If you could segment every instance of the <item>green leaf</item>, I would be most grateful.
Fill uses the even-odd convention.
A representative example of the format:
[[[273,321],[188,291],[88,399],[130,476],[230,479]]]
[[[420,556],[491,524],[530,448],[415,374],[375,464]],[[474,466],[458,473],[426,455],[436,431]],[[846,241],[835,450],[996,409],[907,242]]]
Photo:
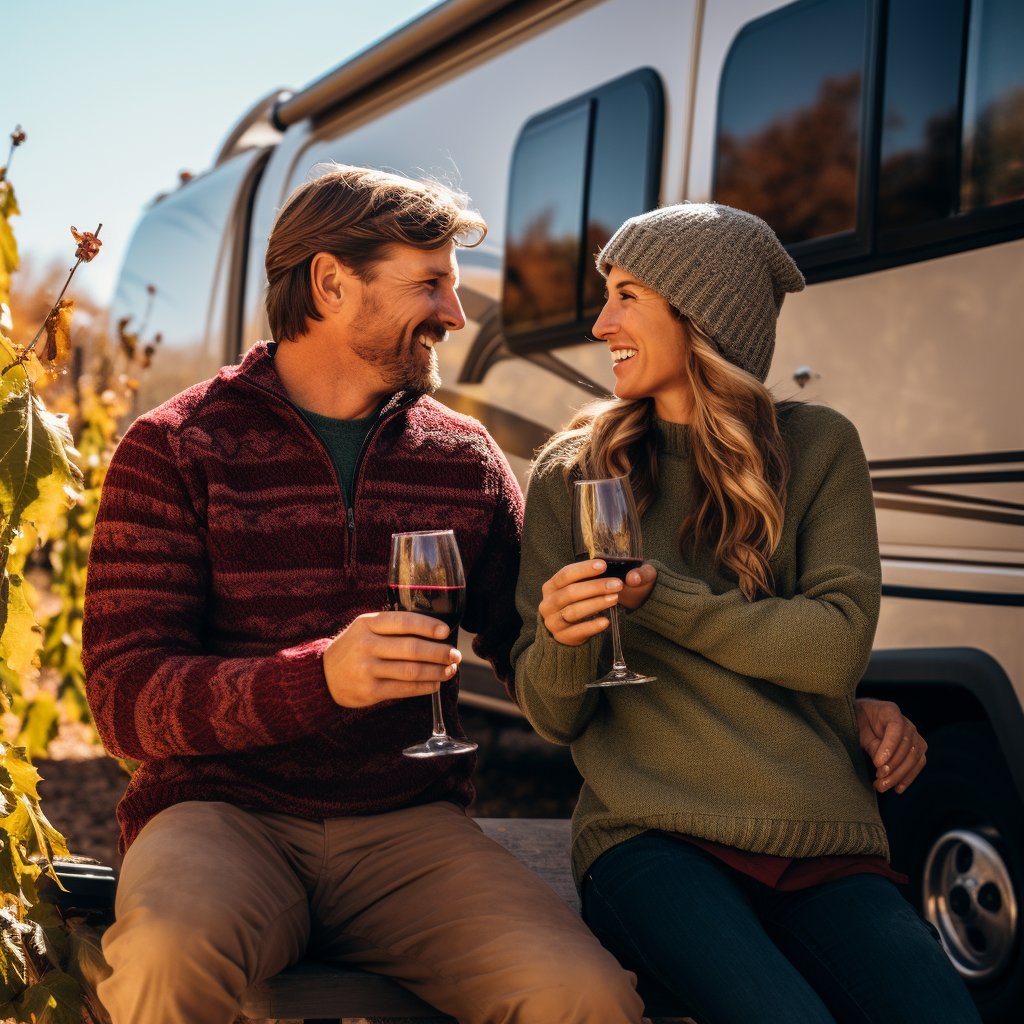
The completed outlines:
[[[35,984],[26,990],[16,1003],[18,1021],[27,1024],[81,1024],[81,1009],[80,988],[77,981],[69,975],[57,969],[48,972]]]

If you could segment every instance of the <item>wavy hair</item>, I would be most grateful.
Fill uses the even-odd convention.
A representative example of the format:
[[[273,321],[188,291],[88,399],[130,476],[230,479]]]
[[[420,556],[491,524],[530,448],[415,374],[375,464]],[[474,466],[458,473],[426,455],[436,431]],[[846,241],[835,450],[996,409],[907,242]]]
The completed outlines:
[[[752,602],[759,594],[774,595],[774,580],[769,560],[780,543],[791,463],[789,453],[778,427],[776,405],[769,391],[756,378],[723,358],[708,335],[687,318],[680,316],[687,336],[686,374],[692,390],[691,449],[695,470],[694,509],[680,526],[678,542],[681,553],[687,543],[711,549],[720,568],[737,579],[743,594]],[[581,409],[567,427],[552,438],[539,454],[554,453],[568,482],[574,477],[593,478],[628,476],[640,515],[654,502],[658,479],[657,437],[653,399],[627,400],[612,398],[591,403]]]

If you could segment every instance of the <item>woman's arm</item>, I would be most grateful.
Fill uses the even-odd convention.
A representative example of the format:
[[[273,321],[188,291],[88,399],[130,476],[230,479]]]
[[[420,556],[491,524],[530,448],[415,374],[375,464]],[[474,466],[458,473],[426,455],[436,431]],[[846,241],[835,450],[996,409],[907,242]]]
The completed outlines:
[[[659,577],[648,599],[630,618],[633,623],[640,624],[730,670],[796,690],[838,697],[852,694],[867,665],[879,613],[881,577],[870,476],[857,433],[850,423],[841,422],[832,459],[801,523],[797,537],[798,592],[792,598],[768,597],[749,603],[737,587],[717,595],[702,581],[677,574],[654,562]]]
[[[551,465],[537,464],[528,489],[524,519],[522,553],[516,597],[517,608],[523,621],[523,628],[512,652],[517,698],[532,725],[543,736],[554,743],[569,744],[584,731],[598,702],[597,690],[586,690],[586,683],[596,678],[602,639],[599,635],[572,646],[557,641],[546,626],[539,607],[544,599],[544,585],[557,573],[572,562],[569,500],[560,469]]]

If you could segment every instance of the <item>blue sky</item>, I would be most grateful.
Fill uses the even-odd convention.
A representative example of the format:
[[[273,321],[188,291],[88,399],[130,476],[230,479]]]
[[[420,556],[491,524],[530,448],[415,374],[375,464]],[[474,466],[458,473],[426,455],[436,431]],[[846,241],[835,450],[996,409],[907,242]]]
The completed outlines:
[[[0,72],[0,163],[6,160],[8,133],[20,122],[29,137],[13,158],[9,179],[16,189],[23,216],[11,220],[22,252],[41,265],[56,257],[72,262],[74,247],[69,227],[92,230],[102,221],[103,251],[93,263],[78,270],[76,284],[102,302],[109,301],[132,229],[143,205],[159,191],[175,186],[179,170],[199,171],[208,166],[228,130],[256,100],[277,87],[299,88],[434,4],[436,0],[278,0],[177,0],[172,4],[153,5],[131,0],[13,0],[5,6],[3,51]]]

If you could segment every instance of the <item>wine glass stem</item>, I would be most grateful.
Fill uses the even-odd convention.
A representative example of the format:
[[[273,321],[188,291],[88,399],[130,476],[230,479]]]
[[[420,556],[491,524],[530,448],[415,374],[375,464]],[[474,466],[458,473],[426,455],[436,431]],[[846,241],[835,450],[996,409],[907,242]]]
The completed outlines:
[[[443,719],[440,689],[432,694],[433,730],[434,737],[442,736],[446,736],[446,731]]]
[[[613,670],[617,672],[622,672],[628,670],[622,654],[618,614],[619,610],[618,605],[613,605],[610,611],[610,615],[612,632],[613,654]]]

